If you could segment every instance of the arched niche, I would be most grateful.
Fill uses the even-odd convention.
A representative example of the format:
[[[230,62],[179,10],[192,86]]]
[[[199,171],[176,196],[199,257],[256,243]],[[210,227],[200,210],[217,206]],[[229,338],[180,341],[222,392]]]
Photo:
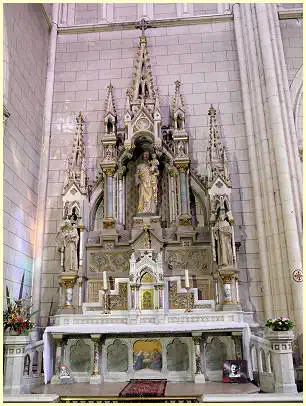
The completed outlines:
[[[98,231],[102,230],[103,226],[104,206],[104,189],[103,187],[104,185],[102,181],[97,184],[97,185],[95,189],[93,190],[90,201],[89,229],[91,231]]]
[[[78,372],[89,372],[91,363],[91,349],[89,344],[83,339],[77,339],[75,343],[71,345],[70,350],[69,358],[70,362],[69,362],[71,370],[71,371]]]
[[[127,371],[128,367],[128,348],[126,344],[122,343],[120,339],[115,339],[113,343],[107,347],[107,370],[110,372],[123,372]]]
[[[217,371],[222,370],[224,360],[228,359],[228,353],[226,345],[220,338],[216,337],[215,337],[207,344],[206,351],[206,365],[208,370],[213,371]]]
[[[187,371],[189,367],[189,363],[188,346],[179,339],[174,339],[167,347],[167,369],[170,371]]]
[[[135,182],[135,177],[137,166],[142,162],[143,152],[147,150],[150,154],[149,160],[152,160],[153,156],[151,155],[155,154],[153,140],[149,133],[143,132],[139,132],[134,136],[133,140],[135,147],[133,150],[132,155],[128,156],[123,154],[119,165],[126,166],[125,191],[125,210],[126,228],[132,228],[133,224],[133,217],[135,217],[137,213],[137,209],[139,198],[138,189]],[[159,172],[157,188],[158,190],[158,202],[157,206],[159,210],[157,214],[161,216],[161,220],[164,227],[166,226],[169,221],[169,190],[168,181],[167,166],[170,161],[170,157],[164,149],[160,155],[156,157],[159,162],[159,167],[158,165]]]

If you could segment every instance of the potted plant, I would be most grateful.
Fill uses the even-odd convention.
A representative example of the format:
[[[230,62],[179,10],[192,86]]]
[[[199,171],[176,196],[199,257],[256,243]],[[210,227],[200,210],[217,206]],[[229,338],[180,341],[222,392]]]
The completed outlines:
[[[276,319],[268,319],[265,325],[267,327],[273,330],[274,331],[287,331],[291,330],[294,326],[294,324],[291,320],[286,317],[280,316],[282,317],[280,317]]]
[[[32,315],[38,312],[38,310],[31,313],[30,310],[32,306],[27,304],[30,302],[30,297],[26,297],[22,298],[23,289],[24,281],[24,275],[23,273],[18,299],[11,299],[8,287],[6,287],[6,291],[7,309],[3,311],[3,323],[4,331],[11,335],[21,335],[19,334],[27,335],[30,330],[34,327],[34,323],[30,319]]]

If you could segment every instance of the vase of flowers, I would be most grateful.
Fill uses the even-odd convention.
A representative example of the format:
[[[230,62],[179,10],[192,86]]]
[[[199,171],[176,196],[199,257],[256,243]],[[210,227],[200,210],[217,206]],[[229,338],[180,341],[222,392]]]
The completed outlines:
[[[281,317],[274,319],[268,319],[265,325],[267,327],[273,330],[274,331],[287,331],[291,330],[294,326],[294,323],[289,319],[287,317],[281,316]]]
[[[22,335],[28,335],[29,331],[34,327],[34,323],[30,319],[32,315],[38,312],[38,311],[31,312],[30,297],[22,297],[24,280],[24,275],[23,275],[18,299],[14,299],[10,297],[9,289],[6,286],[6,292],[7,308],[3,312],[3,327],[5,332],[9,335],[15,336]]]

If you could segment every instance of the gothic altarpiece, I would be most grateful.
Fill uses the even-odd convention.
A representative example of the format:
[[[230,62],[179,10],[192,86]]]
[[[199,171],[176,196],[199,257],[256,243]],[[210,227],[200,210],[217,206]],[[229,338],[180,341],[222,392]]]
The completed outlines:
[[[244,344],[244,332],[252,315],[242,312],[239,300],[239,272],[237,268],[231,200],[231,184],[225,150],[220,138],[216,121],[216,111],[212,105],[209,110],[209,140],[207,150],[207,172],[204,178],[190,167],[189,138],[185,123],[185,111],[180,81],[175,81],[175,92],[171,108],[172,126],[163,127],[158,90],[154,87],[146,38],[143,32],[140,38],[131,88],[127,89],[123,129],[117,128],[117,116],[112,84],[108,86],[102,142],[101,173],[94,185],[89,188],[86,170],[86,155],[83,136],[84,120],[81,112],[76,121],[76,130],[71,158],[67,160],[63,193],[63,220],[57,239],[61,257],[59,279],[61,294],[57,313],[53,318],[54,325],[47,328],[46,332],[52,336],[55,356],[47,369],[45,381],[58,382],[58,364],[64,361],[69,365],[75,380],[96,383],[103,381],[126,380],[135,377],[164,377],[172,381],[185,380],[198,382],[221,379],[222,362],[219,351],[225,359],[241,358]]]

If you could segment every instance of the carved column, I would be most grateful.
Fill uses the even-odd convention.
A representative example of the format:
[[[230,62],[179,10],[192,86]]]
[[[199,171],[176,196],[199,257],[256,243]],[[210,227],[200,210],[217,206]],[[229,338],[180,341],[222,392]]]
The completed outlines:
[[[201,347],[200,349],[201,336],[192,336],[194,347],[194,382],[197,383],[201,383],[205,382],[205,378],[203,372],[201,357]]]
[[[100,334],[91,334],[91,339],[93,343],[93,354],[92,367],[92,371],[90,379],[90,384],[97,384],[101,383],[102,378],[100,372],[100,358],[101,342],[101,338]]]
[[[179,218],[179,225],[184,226],[191,226],[192,224],[192,219],[189,213],[188,203],[188,199],[187,195],[188,191],[188,178],[187,176],[188,162],[177,162],[176,165],[179,172],[180,188],[180,206],[181,208]]]
[[[124,209],[124,191],[123,186],[124,186],[123,182],[123,178],[124,172],[122,168],[119,168],[118,173],[118,221],[120,226],[122,225],[123,227],[124,223],[123,217]]]
[[[163,298],[164,286],[158,286],[158,291],[159,303],[159,307],[160,309],[164,309]]]
[[[234,332],[232,334],[233,341],[234,339],[235,351],[235,355],[237,360],[241,360],[242,358],[242,349],[241,351],[242,338],[241,334],[238,334]]]
[[[131,300],[131,309],[136,310],[136,298],[135,289],[136,289],[135,285],[130,284]]]
[[[154,285],[154,304],[155,310],[158,310],[159,308],[159,294],[158,285]]]
[[[103,221],[103,225],[105,229],[111,229],[115,227],[115,221],[113,215],[113,178],[115,170],[115,166],[111,166],[107,167],[104,167],[103,170],[105,175],[106,181],[106,189],[105,210],[105,215]]]
[[[65,249],[63,245],[61,248],[61,253],[60,262],[61,272],[64,272],[64,251]]]
[[[135,299],[135,310],[140,310],[140,285],[138,284],[136,284]]]
[[[51,381],[51,383],[59,383],[59,373],[60,365],[62,361],[63,351],[63,335],[61,334],[52,334],[55,350],[55,358],[53,375]]]
[[[238,275],[235,275],[234,277],[235,283],[236,299],[236,303],[239,304],[240,304],[239,289],[239,281],[240,279]]]

